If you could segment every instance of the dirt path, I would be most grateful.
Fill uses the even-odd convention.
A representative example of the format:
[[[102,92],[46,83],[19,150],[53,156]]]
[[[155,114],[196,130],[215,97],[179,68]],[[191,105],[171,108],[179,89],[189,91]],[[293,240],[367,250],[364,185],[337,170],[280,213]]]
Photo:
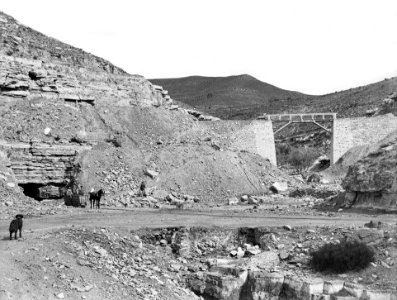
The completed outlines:
[[[296,226],[357,225],[361,226],[370,220],[386,222],[397,222],[397,215],[379,215],[375,216],[359,214],[338,214],[332,217],[326,216],[290,216],[268,213],[255,213],[249,214],[237,211],[226,211],[208,210],[204,211],[168,209],[154,210],[132,210],[105,209],[98,211],[90,211],[68,215],[54,215],[35,218],[26,218],[24,221],[24,231],[43,232],[70,226],[97,227],[95,226],[114,227],[128,229],[135,229],[147,227],[153,228],[158,227],[187,226],[218,226],[234,228],[248,226],[268,226],[272,227],[286,225]],[[4,236],[8,231],[9,221],[0,221],[0,231]]]

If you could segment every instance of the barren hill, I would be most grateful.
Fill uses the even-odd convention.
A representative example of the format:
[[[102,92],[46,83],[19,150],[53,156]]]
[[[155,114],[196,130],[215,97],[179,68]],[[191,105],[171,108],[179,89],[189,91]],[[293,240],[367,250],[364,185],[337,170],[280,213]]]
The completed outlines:
[[[277,87],[260,81],[249,75],[237,75],[239,76],[221,77],[209,77],[195,76],[173,79],[151,79],[150,81],[163,87],[168,90],[173,99],[182,102],[223,119],[251,119],[257,117],[259,112],[277,113],[283,110],[288,111],[291,102],[303,99],[310,99],[311,96],[291,91],[284,90]]]
[[[241,75],[226,77],[203,77],[197,76],[169,79],[151,79],[150,81],[163,87],[168,90],[174,99],[223,119],[250,119],[255,118],[263,114],[282,113],[317,112],[336,112],[342,117],[363,116],[369,110],[379,107],[384,99],[397,90],[397,78],[386,79],[382,81],[364,86],[320,96],[307,95],[297,92],[284,90],[263,82],[249,75]]]

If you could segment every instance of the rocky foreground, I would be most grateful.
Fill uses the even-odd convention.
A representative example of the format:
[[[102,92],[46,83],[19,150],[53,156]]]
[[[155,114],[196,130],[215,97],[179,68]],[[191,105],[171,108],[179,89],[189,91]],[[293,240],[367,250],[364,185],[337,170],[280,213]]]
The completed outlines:
[[[394,279],[397,274],[396,263],[397,256],[396,247],[397,229],[395,224],[383,223],[374,228],[351,226],[294,227],[287,225],[280,227],[245,227],[237,229],[194,227],[189,228],[181,226],[165,228],[132,230],[108,228],[105,223],[100,227],[79,226],[45,233],[26,231],[24,240],[3,242],[1,248],[0,273],[4,279],[0,292],[2,299],[43,299],[124,299],[128,297],[141,299],[229,299],[342,299],[395,299],[397,290]],[[337,243],[347,238],[360,240],[376,248],[376,260],[366,270],[337,275],[312,272],[309,264],[310,252],[326,243]]]

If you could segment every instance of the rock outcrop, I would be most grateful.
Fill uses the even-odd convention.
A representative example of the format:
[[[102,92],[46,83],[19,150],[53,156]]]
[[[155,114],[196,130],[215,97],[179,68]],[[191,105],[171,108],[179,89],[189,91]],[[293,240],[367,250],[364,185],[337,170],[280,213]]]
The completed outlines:
[[[349,206],[383,209],[397,210],[397,131],[395,131],[376,145],[376,149],[365,156],[350,167],[346,176],[343,182],[343,187],[347,190],[346,197]]]
[[[88,69],[81,67],[77,69],[75,66],[65,65],[59,65],[52,62],[48,62],[24,58],[0,55],[0,95],[3,101],[7,100],[10,101],[16,98],[31,99],[40,98],[60,100],[73,103],[86,102],[91,104],[104,103],[115,105],[130,105],[139,103],[142,105],[154,105],[158,106],[165,102],[164,96],[158,88],[154,88],[144,77],[137,75],[121,75],[111,74],[104,72],[92,72]]]
[[[58,145],[36,144],[37,143],[27,144],[22,143],[16,144],[11,144],[2,142],[0,145],[0,150],[7,154],[8,159],[7,166],[15,177],[16,182],[21,186],[25,187],[25,193],[30,196],[37,199],[46,198],[57,198],[63,196],[62,192],[62,188],[70,178],[73,171],[75,160],[79,153],[90,149],[89,146]]]

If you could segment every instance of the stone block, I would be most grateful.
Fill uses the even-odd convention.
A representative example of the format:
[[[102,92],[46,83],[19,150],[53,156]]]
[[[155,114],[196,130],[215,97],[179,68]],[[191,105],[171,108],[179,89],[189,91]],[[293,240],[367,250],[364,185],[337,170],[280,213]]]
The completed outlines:
[[[284,279],[284,275],[276,272],[271,273],[266,271],[255,271],[253,272],[249,272],[247,285],[246,298],[249,299],[261,300],[268,299],[278,299],[279,296],[282,290]]]
[[[339,292],[343,289],[344,285],[344,281],[342,280],[325,280],[324,283],[323,289],[323,293],[327,295],[335,294]]]

